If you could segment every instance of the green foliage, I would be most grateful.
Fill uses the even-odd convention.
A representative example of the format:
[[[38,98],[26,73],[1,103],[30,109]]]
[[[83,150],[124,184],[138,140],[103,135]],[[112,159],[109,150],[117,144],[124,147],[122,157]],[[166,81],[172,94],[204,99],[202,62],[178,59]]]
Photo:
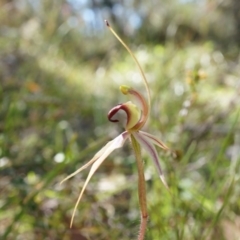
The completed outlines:
[[[81,187],[87,174],[87,170],[60,186],[59,182],[70,173],[85,163],[102,146],[121,131],[121,127],[107,122],[107,111],[116,104],[127,100],[119,92],[118,85],[125,84],[144,91],[140,75],[132,59],[108,33],[103,37],[87,37],[68,27],[67,18],[63,13],[59,1],[42,1],[41,11],[35,11],[27,4],[21,7],[13,1],[2,1],[0,11],[1,20],[0,51],[0,234],[1,239],[134,239],[137,235],[139,220],[137,189],[137,171],[134,156],[129,156],[131,149],[127,147],[111,155],[91,181],[87,189],[77,213],[73,228],[69,229],[71,214]],[[169,192],[164,188],[148,158],[144,154],[149,214],[149,220],[146,239],[156,240],[161,239],[238,239],[240,217],[239,183],[240,157],[240,120],[239,116],[240,94],[240,68],[234,44],[225,52],[212,40],[197,43],[168,41],[163,45],[153,39],[154,44],[131,46],[146,73],[151,90],[152,104],[151,118],[147,124],[148,131],[167,142],[173,152],[159,152],[164,167],[165,175],[171,190]]]

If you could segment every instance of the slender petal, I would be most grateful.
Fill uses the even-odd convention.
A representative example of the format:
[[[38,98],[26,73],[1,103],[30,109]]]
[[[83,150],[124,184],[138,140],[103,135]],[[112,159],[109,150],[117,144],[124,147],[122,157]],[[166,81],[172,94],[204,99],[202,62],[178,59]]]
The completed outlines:
[[[169,149],[162,141],[158,139],[154,136],[148,133],[141,131],[139,131],[140,134],[145,136],[146,137],[151,140],[152,143],[158,146],[163,149],[167,150]]]
[[[79,196],[76,204],[74,208],[73,214],[71,219],[70,228],[72,225],[73,221],[76,210],[79,203],[87,185],[91,178],[102,163],[109,155],[112,151],[118,148],[121,148],[123,145],[125,141],[129,136],[128,132],[123,132],[123,133],[111,141],[101,150],[100,151],[97,158],[91,168],[87,178],[86,180]]]
[[[113,141],[108,142],[104,147],[95,154],[93,158],[80,168],[71,174],[67,176],[67,177],[60,182],[61,185],[64,182],[77,174],[92,164],[98,159],[99,159],[100,155],[101,157],[102,155],[106,150],[112,143],[115,140],[111,140]]]
[[[109,143],[105,146],[98,152],[97,153],[92,159],[83,166],[71,174],[69,175],[59,183],[62,184],[64,182],[77,174],[92,164],[99,158],[100,155],[101,157],[102,152],[106,150],[105,149],[108,145]]]
[[[156,150],[154,146],[150,140],[149,138],[148,138],[144,135],[139,132],[134,132],[136,133],[132,133],[140,145],[145,149],[152,159],[158,172],[159,176],[166,188],[168,188],[168,186],[164,177],[163,172],[161,168],[159,158]]]

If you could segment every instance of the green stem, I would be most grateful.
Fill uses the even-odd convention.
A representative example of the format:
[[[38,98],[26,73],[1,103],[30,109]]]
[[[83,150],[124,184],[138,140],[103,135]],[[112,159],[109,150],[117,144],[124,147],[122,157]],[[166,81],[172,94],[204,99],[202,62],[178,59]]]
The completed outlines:
[[[142,159],[141,154],[141,149],[139,144],[136,140],[132,134],[131,136],[131,140],[135,156],[137,161],[138,173],[138,188],[139,200],[141,215],[141,224],[140,224],[138,240],[143,240],[146,231],[148,215],[147,210],[146,191],[145,182],[144,171]]]

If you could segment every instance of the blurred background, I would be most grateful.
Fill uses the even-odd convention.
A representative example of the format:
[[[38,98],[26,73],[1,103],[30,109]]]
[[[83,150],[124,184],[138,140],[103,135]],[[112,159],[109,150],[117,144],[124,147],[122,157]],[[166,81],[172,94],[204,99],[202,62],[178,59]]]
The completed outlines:
[[[240,0],[153,0],[149,1],[121,0],[0,0],[0,6],[0,239],[19,240],[91,240],[136,239],[140,218],[137,188],[137,170],[130,144],[110,155],[91,180],[79,206],[72,229],[69,228],[71,215],[79,193],[88,173],[87,169],[60,186],[60,181],[85,163],[108,141],[117,136],[122,130],[121,126],[108,122],[107,113],[116,104],[130,100],[119,92],[119,85],[125,84],[145,93],[140,74],[133,60],[104,24],[104,19],[108,19],[112,26],[126,42],[136,55],[146,74],[150,87],[152,103],[152,113],[145,130],[159,137],[171,148],[171,152],[158,151],[166,178],[171,190],[171,194],[166,190],[158,177],[151,160],[144,153],[149,218],[146,240],[172,239],[203,239],[234,240],[240,237],[240,98]]]

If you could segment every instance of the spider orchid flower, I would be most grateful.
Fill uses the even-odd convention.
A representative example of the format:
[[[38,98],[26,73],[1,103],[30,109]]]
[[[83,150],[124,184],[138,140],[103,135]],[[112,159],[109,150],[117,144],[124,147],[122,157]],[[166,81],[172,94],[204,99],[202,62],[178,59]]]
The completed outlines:
[[[138,186],[139,198],[141,213],[141,222],[138,239],[140,240],[144,239],[145,232],[147,224],[148,212],[147,214],[146,196],[144,172],[141,154],[141,147],[148,153],[154,164],[160,178],[165,186],[168,188],[160,164],[159,158],[155,146],[157,146],[165,150],[169,149],[165,144],[154,136],[141,130],[144,126],[149,116],[150,110],[150,95],[147,81],[143,71],[138,61],[133,53],[117,34],[110,26],[106,20],[106,25],[114,35],[126,49],[134,60],[138,67],[142,76],[147,93],[148,101],[146,101],[142,94],[130,87],[124,85],[120,87],[120,91],[125,95],[131,96],[139,104],[136,105],[130,101],[118,105],[114,107],[109,111],[108,116],[109,121],[114,122],[120,122],[117,118],[117,113],[120,111],[124,111],[126,115],[125,131],[108,143],[99,151],[95,154],[91,160],[79,169],[65,178],[61,183],[67,180],[91,165],[92,165],[89,173],[77,200],[72,216],[70,226],[71,228],[77,207],[88,184],[91,178],[103,162],[114,150],[122,147],[127,139],[131,141],[135,155],[138,169]]]
[[[148,119],[149,111],[148,105],[143,96],[138,92],[132,88],[125,86],[121,86],[120,89],[121,92],[126,95],[131,95],[140,103],[140,108],[138,107],[130,101],[118,105],[114,107],[109,111],[108,116],[109,121],[114,122],[120,121],[113,117],[122,109],[126,114],[127,118],[125,129],[121,134],[111,141],[106,144],[101,150],[97,152],[91,160],[86,164],[63,180],[61,183],[67,180],[83,170],[92,164],[92,166],[83,187],[76,204],[75,207],[72,218],[71,223],[72,224],[76,209],[81,199],[85,189],[91,178],[99,167],[108,156],[117,148],[121,148],[127,139],[130,139],[131,141],[136,140],[143,149],[145,149],[151,158],[155,166],[160,178],[165,186],[167,186],[160,164],[158,155],[154,145],[166,150],[169,148],[165,144],[154,136],[148,133],[141,130],[144,125]]]

